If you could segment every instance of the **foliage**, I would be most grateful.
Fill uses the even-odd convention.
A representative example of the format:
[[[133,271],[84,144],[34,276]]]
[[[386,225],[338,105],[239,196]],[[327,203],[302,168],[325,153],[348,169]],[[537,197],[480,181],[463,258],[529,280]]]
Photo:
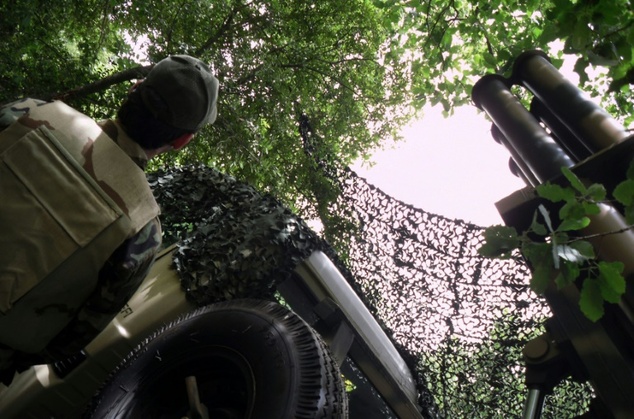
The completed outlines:
[[[625,126],[634,121],[634,109],[633,92],[630,85],[634,80],[634,6],[631,0],[605,0],[585,1],[563,0],[493,0],[485,2],[456,0],[442,1],[404,0],[375,0],[376,4],[387,10],[386,19],[396,33],[388,50],[406,49],[413,52],[406,59],[411,69],[413,92],[416,96],[418,105],[440,103],[448,113],[455,107],[469,102],[471,85],[486,72],[508,75],[513,59],[525,50],[543,49],[559,64],[564,53],[576,58],[575,71],[579,74],[582,88],[595,96],[603,97],[603,105],[608,111],[625,119]],[[607,70],[607,76],[589,76],[588,72],[598,66]]]
[[[604,302],[618,303],[625,290],[626,283],[622,273],[625,266],[619,261],[609,262],[597,259],[593,245],[588,239],[594,238],[577,234],[591,223],[591,216],[599,214],[602,203],[606,198],[607,193],[603,185],[597,183],[586,186],[569,168],[562,168],[562,172],[569,183],[569,187],[547,182],[536,187],[537,195],[553,203],[560,203],[556,217],[542,203],[535,212],[531,226],[519,235],[514,228],[506,226],[494,226],[485,230],[484,235],[485,242],[478,252],[484,256],[506,258],[518,249],[532,266],[531,289],[538,294],[543,294],[552,282],[560,289],[579,281],[581,290],[579,305],[582,312],[592,321],[596,321],[604,315]],[[634,223],[634,163],[627,172],[627,179],[617,185],[612,194],[617,203],[622,206],[630,229]],[[598,235],[617,234],[626,230],[605,232]]]
[[[96,118],[112,117],[132,80],[142,77],[150,64],[170,54],[189,53],[211,63],[221,82],[218,122],[199,133],[196,142],[181,152],[153,161],[153,167],[202,162],[273,193],[306,217],[324,217],[327,197],[333,195],[313,163],[316,156],[306,154],[298,130],[301,115],[309,117],[317,139],[316,152],[343,165],[398,137],[399,127],[426,104],[441,104],[447,113],[468,102],[473,81],[488,72],[508,73],[513,58],[523,51],[540,47],[559,59],[563,53],[576,55],[583,88],[597,96],[607,88],[603,106],[615,116],[631,120],[634,116],[632,94],[634,15],[630,0],[599,0],[588,2],[565,0],[494,0],[487,2],[460,0],[427,1],[417,0],[338,0],[281,2],[274,0],[137,0],[131,1],[101,0],[73,1],[17,0],[0,4],[0,103],[24,96],[60,98]],[[590,76],[586,73],[596,65],[607,69],[607,75]],[[556,40],[564,46],[560,52],[550,48]]]
[[[162,210],[162,226],[165,232],[164,245],[174,241],[179,241],[179,248],[174,257],[175,265],[188,299],[199,306],[236,298],[273,298],[275,287],[289,276],[299,262],[309,256],[312,251],[327,247],[325,243],[296,215],[272,196],[262,194],[249,185],[238,181],[232,177],[205,166],[186,166],[149,174],[149,180]]]
[[[148,70],[138,64],[144,58],[153,63],[171,54],[188,53],[210,62],[221,83],[218,121],[199,133],[196,141],[183,152],[153,161],[153,167],[190,163],[205,163],[274,194],[293,206],[299,203],[314,216],[317,201],[313,190],[323,183],[304,151],[298,129],[300,115],[307,115],[320,138],[319,148],[346,164],[361,156],[382,142],[396,137],[399,128],[411,115],[407,74],[398,64],[398,54],[388,58],[380,51],[390,33],[381,25],[383,12],[367,1],[305,1],[293,2],[234,0],[211,1],[207,0],[163,1],[152,0],[79,2],[67,0],[52,3],[35,0],[17,0],[12,6],[0,5],[0,51],[6,59],[0,64],[0,101],[6,102],[22,95],[62,98],[95,117],[111,117],[132,80]],[[68,94],[77,88],[135,68],[140,70],[83,98]]]
[[[525,367],[522,361],[522,351],[527,342],[543,333],[543,326],[538,326],[532,329],[523,329],[524,322],[517,313],[507,309],[492,325],[487,338],[476,342],[465,342],[453,337],[444,342],[438,351],[423,355],[422,368],[429,369],[429,365],[443,365],[440,370],[430,374],[430,388],[436,394],[443,394],[439,399],[439,409],[445,418],[463,417],[478,418],[497,418],[520,417],[527,397]],[[575,417],[587,411],[590,400],[590,386],[565,380],[553,389],[543,407],[541,418]]]
[[[26,96],[41,98],[50,98],[54,92],[62,92],[86,84],[133,65],[130,46],[126,43],[116,21],[110,18],[112,2],[91,0],[80,2],[65,0],[50,2],[39,0],[17,0],[0,4],[0,52],[3,58],[0,64],[0,102],[4,103]],[[117,89],[82,100],[81,108],[99,117],[105,116],[102,108],[110,108],[111,116],[113,100],[120,100],[125,89]]]

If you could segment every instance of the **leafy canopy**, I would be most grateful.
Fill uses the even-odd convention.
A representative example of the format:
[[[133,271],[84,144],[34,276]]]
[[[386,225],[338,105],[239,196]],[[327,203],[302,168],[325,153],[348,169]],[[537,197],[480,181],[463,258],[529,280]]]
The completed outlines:
[[[276,0],[137,0],[131,1],[17,0],[0,4],[0,103],[26,96],[63,99],[96,118],[111,117],[134,79],[143,77],[150,64],[170,54],[185,53],[210,61],[221,82],[218,123],[200,132],[195,143],[182,153],[167,156],[154,166],[194,162],[208,164],[279,196],[283,201],[314,216],[323,200],[332,195],[332,185],[324,181],[314,162],[321,159],[345,164],[396,138],[399,128],[426,104],[441,104],[449,114],[454,107],[469,104],[470,90],[476,79],[489,72],[508,73],[512,58],[527,49],[541,48],[548,51],[555,40],[564,45],[554,61],[564,53],[576,55],[583,88],[597,95],[605,89],[604,106],[617,117],[631,121],[634,116],[631,83],[634,71],[634,14],[631,0],[598,0],[591,2],[559,0],[492,0],[488,2],[457,0],[430,1],[414,0],[337,0],[280,2]],[[298,131],[301,116],[308,118],[313,129],[314,153],[308,157]],[[594,66],[602,66],[607,71],[591,79],[586,72]]]
[[[469,103],[471,87],[476,80],[488,72],[508,75],[513,59],[526,50],[541,49],[549,53],[558,66],[564,53],[576,57],[575,71],[580,75],[581,88],[596,96],[603,97],[603,106],[617,117],[622,117],[627,125],[634,122],[634,102],[630,85],[634,80],[634,5],[631,0],[605,0],[587,1],[565,0],[514,0],[468,1],[376,0],[375,4],[387,10],[388,23],[396,34],[390,45],[389,51],[409,50],[406,60],[412,73],[412,87],[417,104],[442,104],[446,112],[450,112],[454,107]],[[605,72],[592,78],[587,74],[597,66]]]

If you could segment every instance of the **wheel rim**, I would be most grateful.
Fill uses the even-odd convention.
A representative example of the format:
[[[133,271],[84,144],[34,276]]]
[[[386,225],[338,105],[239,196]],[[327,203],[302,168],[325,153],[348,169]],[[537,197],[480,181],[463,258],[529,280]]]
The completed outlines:
[[[255,381],[250,365],[238,352],[225,347],[196,348],[197,354],[186,354],[175,360],[162,360],[160,353],[155,356],[161,363],[134,388],[128,388],[128,396],[117,406],[123,411],[128,412],[129,417],[178,418],[186,418],[191,409],[186,384],[186,377],[195,377],[200,403],[207,409],[210,417],[223,419],[250,418],[253,412],[253,403],[255,391]]]

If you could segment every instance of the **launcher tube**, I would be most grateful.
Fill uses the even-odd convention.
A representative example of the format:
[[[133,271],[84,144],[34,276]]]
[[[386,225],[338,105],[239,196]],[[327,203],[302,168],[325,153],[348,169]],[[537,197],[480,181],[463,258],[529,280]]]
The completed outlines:
[[[510,163],[509,164],[512,172],[523,180],[526,185],[533,186],[537,186],[539,183],[532,172],[518,154],[516,150],[510,145],[508,140],[496,125],[493,123],[491,130],[492,137],[509,151],[511,155]],[[512,164],[517,168],[514,172]]]
[[[570,131],[567,126],[558,119],[546,105],[534,96],[530,108],[531,113],[548,128],[552,137],[566,152],[576,162],[580,162],[593,154],[591,150]]]
[[[628,132],[604,110],[591,101],[589,97],[563,76],[550,62],[547,56],[542,51],[529,51],[519,56],[514,64],[512,79],[517,82],[522,84],[544,103],[593,153],[620,142],[628,136]]]
[[[507,86],[507,80],[500,76],[494,75],[487,75],[480,79],[473,88],[472,97],[476,105],[487,113],[508,141],[510,149],[512,155],[517,155],[519,165],[528,167],[536,179],[541,183],[560,175],[562,167],[570,167],[574,165],[573,161],[552,138],[548,135],[535,118],[523,106]]]

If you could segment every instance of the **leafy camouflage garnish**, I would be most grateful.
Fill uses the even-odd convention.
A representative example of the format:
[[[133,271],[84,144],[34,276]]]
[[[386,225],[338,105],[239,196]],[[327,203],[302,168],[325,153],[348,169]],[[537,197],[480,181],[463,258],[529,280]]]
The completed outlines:
[[[219,301],[249,297],[272,298],[275,286],[289,276],[298,263],[313,251],[324,245],[321,239],[297,216],[272,196],[260,193],[252,187],[214,169],[202,166],[187,166],[149,175],[150,183],[154,188],[156,197],[163,210],[162,221],[166,243],[180,240],[174,259],[175,266],[181,277],[181,283],[191,301],[198,305],[204,305]]]

